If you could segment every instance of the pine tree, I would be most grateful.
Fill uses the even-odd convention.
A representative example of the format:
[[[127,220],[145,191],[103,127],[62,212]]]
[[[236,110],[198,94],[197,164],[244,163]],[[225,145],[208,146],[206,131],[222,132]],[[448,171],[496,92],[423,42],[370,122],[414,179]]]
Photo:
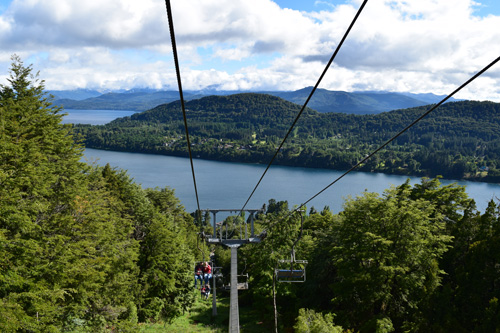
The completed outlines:
[[[99,328],[118,321],[125,313],[128,305],[135,297],[133,289],[137,282],[137,268],[138,244],[133,238],[133,223],[125,211],[121,202],[108,187],[101,173],[81,162],[82,147],[74,141],[71,125],[61,125],[61,109],[52,105],[44,92],[44,83],[38,79],[38,75],[33,75],[31,66],[25,67],[18,57],[14,56],[8,86],[0,85],[0,123],[2,127],[0,144],[0,284],[0,331],[18,330],[47,332],[83,326]]]
[[[193,283],[192,266],[194,261],[191,235],[195,235],[192,229],[194,225],[190,216],[186,214],[171,190],[166,189],[154,190],[149,189],[146,194],[154,206],[154,211],[147,223],[142,226],[144,237],[141,241],[140,266],[141,272],[140,282],[142,289],[139,316],[144,321],[172,320],[190,307],[194,300],[192,290]]]
[[[26,330],[51,330],[59,315],[57,304],[64,296],[66,292],[52,274],[58,267],[58,257],[63,250],[66,240],[64,235],[57,231],[70,216],[73,197],[83,181],[81,158],[82,148],[74,142],[71,133],[71,127],[60,124],[62,115],[60,108],[54,107],[44,93],[44,82],[38,79],[38,74],[33,75],[31,66],[25,67],[19,57],[14,56],[8,85],[0,85],[0,123],[1,129],[0,148],[0,232],[2,239],[0,250],[4,263],[0,268],[0,297],[6,306],[0,308],[0,324],[10,321],[9,325]]]

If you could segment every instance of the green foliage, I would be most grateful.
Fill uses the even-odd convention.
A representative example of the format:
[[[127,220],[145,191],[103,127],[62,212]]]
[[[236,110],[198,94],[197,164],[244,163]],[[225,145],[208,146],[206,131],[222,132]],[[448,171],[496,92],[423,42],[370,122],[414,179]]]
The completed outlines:
[[[342,327],[334,325],[334,315],[330,314],[325,314],[317,313],[313,310],[307,309],[299,309],[299,315],[296,320],[294,327],[295,331],[299,333],[321,333],[325,332],[338,333],[342,333],[343,331]]]
[[[61,125],[60,109],[52,106],[49,100],[44,97],[43,81],[39,81],[30,67],[25,67],[19,58],[14,56],[8,86],[0,86],[0,222],[0,331],[54,332],[64,330],[100,331],[113,327],[121,331],[133,331],[144,310],[162,304],[159,317],[169,320],[189,308],[193,300],[188,291],[192,283],[190,263],[193,259],[191,247],[193,240],[191,219],[170,190],[142,190],[125,172],[112,169],[109,165],[102,167],[89,166],[81,162],[82,147],[75,143],[70,125]],[[153,298],[155,306],[150,306]]]
[[[375,317],[370,320],[362,327],[361,331],[367,332],[384,333],[389,333],[394,331],[394,328],[391,319],[387,317],[384,317],[380,318]]]
[[[142,242],[141,261],[142,274],[141,281],[143,288],[143,296],[144,301],[140,311],[141,320],[156,321],[160,319],[173,319],[183,311],[187,310],[193,301],[192,288],[192,267],[193,257],[186,247],[184,240],[176,235],[172,221],[168,221],[164,216],[156,215],[146,229],[146,236]]]
[[[6,305],[4,314],[2,308],[0,318],[16,317],[10,324],[11,328],[40,331],[53,329],[53,325],[63,317],[60,308],[73,291],[72,287],[64,283],[65,269],[71,267],[72,252],[78,250],[78,244],[68,244],[76,232],[74,219],[72,215],[76,191],[84,186],[83,174],[79,171],[85,167],[79,162],[82,148],[74,143],[69,126],[60,126],[60,109],[52,107],[49,101],[43,97],[43,82],[33,75],[31,67],[24,67],[19,58],[14,56],[8,86],[0,85],[0,121],[1,125],[0,174],[0,230],[3,238],[0,247],[3,264],[0,268],[0,298]]]
[[[274,319],[273,300],[274,271],[278,266],[278,260],[290,260],[292,246],[299,236],[300,226],[300,216],[296,214],[284,220],[289,211],[287,201],[270,200],[265,215],[259,215],[255,222],[257,232],[266,229],[267,233],[263,241],[250,247],[241,248],[239,257],[240,261],[244,260],[247,264],[247,271],[250,277],[249,283],[251,287],[247,296],[251,298],[251,302],[260,304],[259,310],[264,318],[270,321]],[[298,285],[291,283],[277,283],[275,285],[280,325],[286,325],[293,322],[298,309],[299,303],[297,291]],[[302,242],[295,250],[297,260],[303,255]],[[284,219],[281,223],[273,224],[278,219]]]
[[[346,327],[362,331],[436,331],[426,328],[430,308],[434,310],[435,296],[441,292],[442,284],[450,276],[445,263],[455,240],[450,233],[454,224],[469,211],[473,211],[473,202],[467,198],[464,187],[456,185],[441,186],[438,179],[424,179],[413,187],[408,182],[388,190],[381,196],[374,193],[365,193],[361,196],[347,200],[343,211],[336,215],[326,212],[310,214],[305,222],[305,234],[309,236],[313,245],[309,252],[308,278],[301,292],[303,306],[337,314],[336,322]],[[441,304],[435,306],[445,311],[450,305]]]
[[[451,241],[451,237],[444,234],[444,224],[440,215],[436,215],[434,206],[429,202],[421,200],[410,200],[410,190],[394,188],[385,192],[384,197],[380,198],[376,194],[367,193],[362,197],[347,202],[332,235],[335,240],[334,247],[330,249],[332,263],[337,269],[332,290],[335,296],[333,302],[349,320],[350,324],[356,327],[363,323],[354,318],[364,317],[366,321],[379,314],[384,314],[394,321],[408,321],[421,301],[438,286],[443,272],[438,268],[438,261],[447,249],[447,244]]]
[[[499,206],[491,200],[485,213],[481,215],[467,210],[461,219],[449,222],[451,233],[455,237],[453,247],[444,259],[443,264],[448,274],[444,281],[443,285],[430,302],[427,317],[426,328],[437,331],[453,330],[459,332],[495,332],[500,328],[498,301],[500,290],[498,286],[498,264],[500,260],[499,249],[500,221]]]

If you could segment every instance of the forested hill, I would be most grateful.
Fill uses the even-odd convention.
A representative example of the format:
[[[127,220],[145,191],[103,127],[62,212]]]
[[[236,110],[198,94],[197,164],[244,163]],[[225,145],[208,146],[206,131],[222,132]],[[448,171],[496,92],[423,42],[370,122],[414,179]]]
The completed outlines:
[[[242,133],[254,133],[247,130],[267,130],[287,129],[302,107],[275,96],[252,93],[224,96],[211,96],[187,102],[186,107],[190,123],[189,128],[195,132],[204,132],[208,135],[218,135],[214,130],[219,128],[223,133],[235,129]],[[157,122],[169,124],[174,121],[183,121],[180,102],[176,101],[170,104],[159,106],[151,110],[133,115],[130,120],[145,123]],[[129,117],[114,120],[113,125],[130,126]],[[308,108],[303,115],[307,117],[318,116],[317,112]]]
[[[432,176],[440,175],[455,179],[468,178],[495,181],[500,180],[500,103],[462,101],[444,104],[361,167],[365,171]],[[262,163],[268,163],[301,107],[274,96],[248,93],[226,96],[212,96],[187,102],[186,106],[193,153],[198,157],[217,160]],[[306,109],[276,160],[276,164],[311,167],[330,168],[341,170],[349,168],[424,113],[429,106],[387,112],[375,115],[353,115],[333,113],[319,113],[311,109]],[[187,156],[180,102],[176,101],[130,117],[118,119],[104,126],[79,125],[75,129],[84,136],[86,146],[92,148]]]

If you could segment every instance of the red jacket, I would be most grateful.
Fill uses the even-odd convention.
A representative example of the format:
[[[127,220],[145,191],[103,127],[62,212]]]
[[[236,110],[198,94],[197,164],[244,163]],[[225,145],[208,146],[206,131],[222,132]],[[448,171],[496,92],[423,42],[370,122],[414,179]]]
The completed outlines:
[[[204,268],[203,271],[205,274],[210,274],[211,272],[211,266],[207,264]]]

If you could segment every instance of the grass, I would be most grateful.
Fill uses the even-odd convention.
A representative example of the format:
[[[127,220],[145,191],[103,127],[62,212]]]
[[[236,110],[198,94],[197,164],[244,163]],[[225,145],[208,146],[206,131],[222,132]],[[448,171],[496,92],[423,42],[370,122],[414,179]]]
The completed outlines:
[[[212,317],[212,296],[207,300],[202,300],[199,294],[193,307],[190,311],[179,317],[169,324],[160,323],[156,324],[140,324],[140,332],[212,332],[216,333],[228,331],[229,321],[229,297],[225,294],[217,293],[217,316]],[[243,307],[239,305],[240,325],[240,332],[245,333],[260,332],[273,330],[265,324],[259,319],[259,313],[248,306]],[[198,294],[199,291],[194,291]]]

